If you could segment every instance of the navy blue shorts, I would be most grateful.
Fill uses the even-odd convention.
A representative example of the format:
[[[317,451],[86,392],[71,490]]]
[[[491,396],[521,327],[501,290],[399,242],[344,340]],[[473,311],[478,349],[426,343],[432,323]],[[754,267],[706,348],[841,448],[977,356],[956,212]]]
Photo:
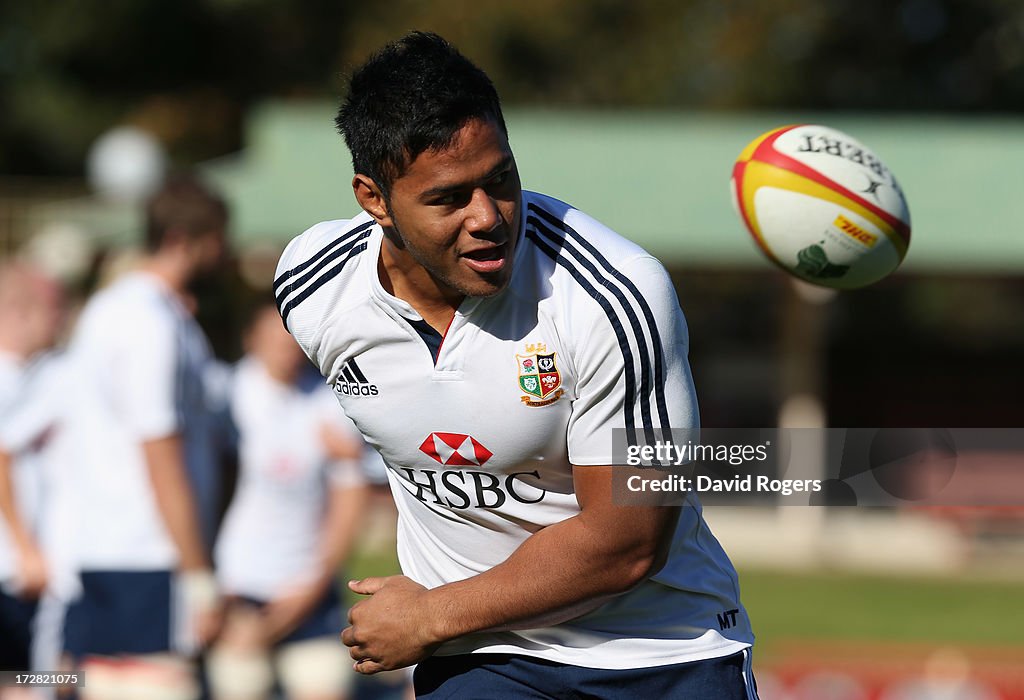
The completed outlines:
[[[476,700],[559,700],[569,698],[595,700],[626,700],[636,698],[642,700],[757,700],[756,688],[750,668],[750,650],[745,650],[731,656],[650,668],[614,670],[565,665],[534,657],[505,654],[473,654],[431,657],[416,666],[414,677],[416,697],[439,700],[472,698]]]
[[[82,595],[68,607],[65,620],[64,647],[76,660],[91,655],[113,656],[164,653],[172,650],[172,571],[86,571],[80,573]]]
[[[0,671],[26,671],[30,669],[30,655],[32,624],[37,605],[36,601],[27,601],[9,595],[0,590]]]
[[[322,599],[303,621],[289,634],[277,642],[275,646],[317,638],[326,637],[339,637],[344,625],[344,617],[341,599],[336,589],[332,584],[328,589]],[[235,598],[241,604],[259,608],[263,608],[269,601],[242,596]]]

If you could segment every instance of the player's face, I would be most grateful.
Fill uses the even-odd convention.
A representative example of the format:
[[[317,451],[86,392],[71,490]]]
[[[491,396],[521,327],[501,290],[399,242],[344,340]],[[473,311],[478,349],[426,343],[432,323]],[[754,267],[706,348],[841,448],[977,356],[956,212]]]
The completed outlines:
[[[492,296],[505,288],[510,280],[517,233],[519,228],[521,186],[515,162],[506,136],[498,124],[490,120],[472,120],[461,129],[450,147],[441,151],[427,151],[419,155],[392,185],[387,221],[381,222],[393,230],[391,253],[399,258],[406,256],[428,272],[445,292],[474,297]]]
[[[24,315],[26,343],[31,353],[43,351],[55,344],[64,321],[65,309],[63,292],[58,284],[49,280],[39,278],[31,281],[32,294],[31,299],[26,306]]]
[[[194,276],[201,279],[210,276],[223,267],[227,254],[226,235],[223,226],[218,228],[208,231],[188,242],[193,263]]]
[[[286,382],[293,381],[306,363],[305,356],[296,342],[284,327],[275,309],[269,308],[260,312],[254,321],[247,339],[247,351],[258,359],[270,375],[279,381]]]

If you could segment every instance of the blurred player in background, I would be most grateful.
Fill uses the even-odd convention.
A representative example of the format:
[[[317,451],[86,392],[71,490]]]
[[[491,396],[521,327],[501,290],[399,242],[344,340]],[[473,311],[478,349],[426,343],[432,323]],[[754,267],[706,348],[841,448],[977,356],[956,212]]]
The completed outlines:
[[[334,387],[346,413],[383,456],[399,513],[399,555],[404,575],[350,582],[352,590],[369,597],[354,606],[342,636],[361,674],[416,664],[416,694],[425,697],[683,697],[746,700],[757,697],[749,664],[753,637],[732,564],[707,528],[694,495],[683,508],[617,505],[612,495],[612,431],[621,429],[630,441],[653,442],[659,430],[697,426],[697,406],[687,360],[688,332],[670,278],[657,260],[578,210],[553,198],[522,190],[497,95],[488,77],[437,35],[414,33],[384,48],[354,74],[337,122],[353,155],[355,196],[364,211],[353,219],[318,223],[288,246],[279,265],[274,292],[287,327]]]
[[[270,304],[257,312],[246,336],[246,356],[237,364],[230,407],[239,436],[240,479],[214,552],[218,576],[229,601],[224,631],[210,655],[208,671],[216,700],[253,700],[269,698],[275,675],[289,700],[335,700],[345,697],[353,675],[337,634],[344,620],[336,575],[350,552],[363,514],[367,491],[360,462],[363,458],[363,442],[355,428],[338,409],[337,402],[282,325],[275,308]]]
[[[64,316],[63,293],[59,284],[28,264],[9,262],[0,266],[0,670],[26,671],[30,669],[30,649],[31,627],[37,600],[47,584],[48,570],[39,540],[39,525],[43,484],[43,455],[50,445],[48,431],[29,432],[24,440],[16,433],[30,399],[54,387],[46,387],[52,362],[44,352],[55,344]]]
[[[192,698],[199,693],[188,656],[215,635],[219,625],[220,601],[198,515],[191,472],[199,476],[218,467],[210,426],[212,417],[203,379],[212,359],[208,343],[189,309],[189,284],[217,270],[224,258],[227,210],[223,201],[195,179],[182,176],[171,178],[146,204],[145,254],[139,266],[93,296],[82,311],[68,350],[69,381],[64,394],[67,407],[59,435],[75,456],[74,487],[78,502],[74,549],[82,591],[67,613],[64,643],[89,677],[82,697],[92,699],[131,697]]]

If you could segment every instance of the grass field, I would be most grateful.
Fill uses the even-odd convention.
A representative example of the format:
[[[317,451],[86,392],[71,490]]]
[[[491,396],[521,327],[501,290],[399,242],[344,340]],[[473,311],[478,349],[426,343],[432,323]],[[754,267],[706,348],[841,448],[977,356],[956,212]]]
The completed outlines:
[[[794,574],[759,571],[740,571],[743,601],[752,619],[760,648],[770,652],[773,644],[787,640],[864,640],[941,644],[999,646],[1020,646],[1024,658],[1024,588],[1020,583],[979,582],[963,580],[894,578],[837,573]]]

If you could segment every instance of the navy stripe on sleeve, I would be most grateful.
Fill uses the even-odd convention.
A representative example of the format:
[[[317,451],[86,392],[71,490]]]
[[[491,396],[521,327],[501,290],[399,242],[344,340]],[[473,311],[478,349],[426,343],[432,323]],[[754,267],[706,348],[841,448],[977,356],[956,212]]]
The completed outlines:
[[[532,224],[537,231],[553,241],[557,241],[563,253],[568,253],[574,260],[573,265],[581,267],[589,272],[597,284],[606,289],[617,299],[624,312],[636,342],[641,367],[639,393],[640,397],[649,397],[651,393],[651,370],[647,342],[636,313],[626,298],[621,289],[599,271],[593,263],[582,255],[569,241],[566,237],[560,235],[534,216],[530,216],[527,221],[528,225]],[[653,427],[651,416],[649,401],[640,400],[641,419],[646,435],[650,436]]]
[[[536,205],[530,204],[528,208],[530,212],[540,216],[563,231],[565,235],[589,253],[601,266],[607,274],[619,282],[627,289],[641,311],[650,333],[653,347],[654,375],[654,391],[661,427],[668,428],[670,423],[664,389],[665,381],[664,356],[663,346],[655,318],[648,302],[632,281],[613,265],[588,240],[559,218]]]
[[[370,236],[370,231],[363,230],[362,232],[353,231],[338,239],[335,243],[345,242],[325,256],[315,265],[299,277],[294,277],[280,288],[276,293],[275,300],[280,313],[284,318],[287,298],[296,290],[300,288],[315,277],[318,273],[334,263],[337,259],[355,248],[360,241],[364,241]],[[333,276],[337,272],[329,271],[327,275]],[[318,286],[323,283],[318,280],[314,283]],[[365,241],[361,246],[366,247]],[[334,268],[335,271],[341,268]]]
[[[625,402],[629,408],[624,411],[625,427],[627,431],[627,440],[630,445],[637,444],[634,411],[633,407],[636,399],[636,384],[632,350],[620,320],[609,300],[588,281],[557,248],[551,246],[534,230],[530,229],[528,224],[525,236],[543,252],[557,264],[565,268],[589,295],[601,306],[610,322],[623,358],[626,397]]]
[[[287,324],[288,317],[292,310],[308,298],[321,287],[339,274],[349,261],[367,249],[368,244],[365,240],[353,247],[354,241],[331,255],[335,257],[347,251],[348,255],[334,266],[312,282],[299,293],[291,297],[287,303],[282,306],[283,297],[277,299],[283,321]],[[369,234],[363,234],[359,237],[367,236]]]
[[[279,287],[285,280],[299,274],[311,266],[317,263],[338,245],[346,241],[351,236],[365,231],[373,226],[375,221],[371,220],[352,229],[340,235],[306,261],[283,273],[273,281],[273,288],[276,295]]]
[[[636,428],[637,379],[633,362],[634,355],[638,356],[640,367],[639,386],[640,422],[649,445],[656,439],[655,428],[668,429],[670,425],[664,388],[665,374],[662,341],[654,316],[646,300],[632,281],[618,270],[588,241],[572,228],[545,210],[531,204],[527,221],[527,237],[544,253],[567,271],[602,308],[612,326],[624,360],[625,400],[624,420],[630,444],[635,444]],[[652,393],[657,407],[657,421],[652,420],[651,409]],[[633,340],[626,333],[627,327],[632,332]],[[593,259],[587,257],[583,251],[588,252]],[[648,347],[647,334],[651,342]]]

